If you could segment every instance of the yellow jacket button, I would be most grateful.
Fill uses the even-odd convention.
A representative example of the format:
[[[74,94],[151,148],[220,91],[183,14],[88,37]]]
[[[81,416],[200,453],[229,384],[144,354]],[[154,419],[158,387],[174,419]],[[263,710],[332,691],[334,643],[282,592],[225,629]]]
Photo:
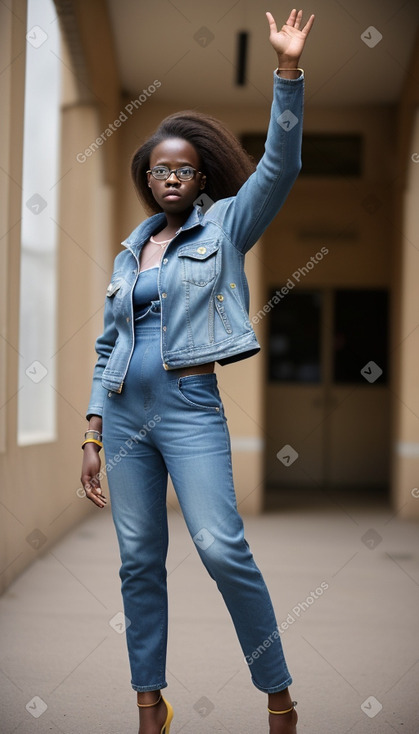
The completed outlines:
[[[162,294],[162,298],[166,298],[167,297],[167,293],[163,292]]]
[[[233,288],[237,287],[236,286],[236,284],[234,283],[230,283],[230,287]]]
[[[224,300],[224,296],[221,294],[219,294],[216,296],[219,301],[223,301]]]
[[[168,370],[169,368],[167,364],[165,363],[163,363],[163,366],[165,370]]]
[[[207,248],[202,246],[198,248],[197,251],[200,254],[205,254],[207,250]]]

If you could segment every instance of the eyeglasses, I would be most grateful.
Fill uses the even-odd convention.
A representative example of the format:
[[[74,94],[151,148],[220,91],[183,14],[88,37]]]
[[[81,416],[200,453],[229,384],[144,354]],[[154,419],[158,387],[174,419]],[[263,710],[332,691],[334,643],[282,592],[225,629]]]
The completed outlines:
[[[187,181],[191,180],[195,177],[196,173],[202,173],[191,166],[183,166],[179,168],[170,170],[167,166],[161,165],[163,166],[155,166],[150,170],[146,171],[149,173],[157,180],[167,180],[174,172],[179,181]]]

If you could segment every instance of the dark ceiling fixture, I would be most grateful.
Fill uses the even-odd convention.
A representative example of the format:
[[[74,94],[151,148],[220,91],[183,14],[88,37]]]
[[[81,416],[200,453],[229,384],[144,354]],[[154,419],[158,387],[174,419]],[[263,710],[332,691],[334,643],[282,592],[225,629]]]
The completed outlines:
[[[248,41],[249,35],[247,31],[242,31],[237,34],[237,53],[236,76],[236,85],[240,86],[244,86],[246,83],[247,57]]]

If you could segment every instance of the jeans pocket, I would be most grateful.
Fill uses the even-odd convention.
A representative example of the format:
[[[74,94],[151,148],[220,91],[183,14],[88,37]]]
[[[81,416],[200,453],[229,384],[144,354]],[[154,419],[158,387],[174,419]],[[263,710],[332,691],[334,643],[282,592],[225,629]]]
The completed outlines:
[[[215,373],[204,373],[200,374],[194,374],[188,375],[178,378],[177,383],[178,393],[185,403],[192,407],[214,412],[219,412],[222,406],[221,396],[220,396],[217,383],[217,378]]]

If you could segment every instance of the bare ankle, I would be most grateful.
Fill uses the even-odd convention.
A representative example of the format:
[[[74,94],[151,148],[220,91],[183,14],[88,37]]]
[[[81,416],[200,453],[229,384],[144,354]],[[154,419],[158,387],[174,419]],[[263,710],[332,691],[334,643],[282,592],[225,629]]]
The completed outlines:
[[[297,734],[296,724],[298,720],[298,716],[295,710],[296,702],[292,700],[288,688],[273,694],[269,694],[268,699],[269,722],[270,734]]]

